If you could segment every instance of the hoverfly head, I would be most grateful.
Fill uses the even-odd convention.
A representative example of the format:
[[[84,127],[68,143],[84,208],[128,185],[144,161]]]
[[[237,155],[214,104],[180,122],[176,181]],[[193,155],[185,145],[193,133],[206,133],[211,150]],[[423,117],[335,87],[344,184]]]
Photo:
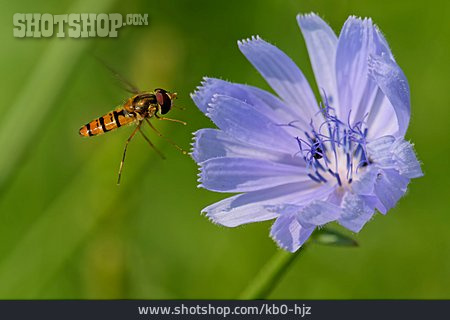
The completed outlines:
[[[171,93],[163,89],[155,89],[155,94],[158,106],[158,112],[163,115],[168,113],[171,109],[173,104],[173,100],[176,99],[177,95],[176,93]]]

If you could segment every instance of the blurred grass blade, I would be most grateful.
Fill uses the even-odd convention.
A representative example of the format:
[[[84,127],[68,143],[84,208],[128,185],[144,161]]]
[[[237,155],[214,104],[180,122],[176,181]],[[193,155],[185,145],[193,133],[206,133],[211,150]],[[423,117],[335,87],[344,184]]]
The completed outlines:
[[[0,192],[5,188],[26,156],[26,152],[36,140],[37,134],[42,127],[51,110],[57,107],[62,107],[55,102],[68,79],[79,58],[92,42],[88,39],[64,39],[56,37],[50,40],[48,47],[45,51],[19,93],[14,95],[15,99],[8,110],[8,114],[0,127],[0,149],[2,153],[0,160]],[[73,7],[69,8],[67,12],[85,12],[87,7],[93,12],[106,12],[116,0],[101,0],[93,2],[88,0],[78,0]]]
[[[104,149],[99,149],[95,156],[91,157],[86,163],[71,183],[67,185],[49,207],[38,219],[20,241],[14,244],[14,249],[0,260],[0,299],[8,298],[33,299],[42,297],[42,291],[52,278],[74,253],[79,246],[89,237],[103,219],[120,207],[123,191],[127,186],[126,180],[119,188],[114,184],[114,180],[93,179],[102,169],[108,158],[107,145]],[[139,164],[129,168],[128,176],[138,172]],[[149,159],[144,157],[138,160],[141,165]],[[114,187],[105,187],[106,183]],[[19,272],[17,266],[23,266]],[[88,188],[86,181],[89,181]],[[72,200],[77,197],[77,201]],[[84,195],[79,197],[75,195]]]
[[[358,243],[352,238],[334,230],[331,230],[327,228],[323,228],[315,231],[312,236],[311,239],[312,242],[324,245],[354,247],[358,246]]]
[[[111,207],[101,205],[98,199],[112,198],[118,190],[106,192],[97,180],[93,185],[94,191],[86,192],[86,183],[101,167],[105,159],[100,158],[90,162],[70,184],[60,192],[48,210],[42,214],[20,241],[13,243],[11,251],[5,256],[1,257],[0,266],[0,298],[38,298],[40,292],[55,273],[67,260],[77,247],[91,232]],[[89,39],[60,39],[56,37],[46,41],[50,42],[24,84],[21,91],[14,95],[15,100],[11,104],[8,113],[0,127],[0,146],[2,153],[0,160],[0,192],[4,189],[15,175],[30,148],[35,142],[48,117],[54,109],[64,107],[57,103],[57,98],[61,95],[79,59],[93,41]],[[108,12],[117,0],[102,0],[94,2],[87,0],[78,0],[67,12],[82,12],[89,11],[97,13]],[[83,201],[72,201],[74,194],[85,194]]]

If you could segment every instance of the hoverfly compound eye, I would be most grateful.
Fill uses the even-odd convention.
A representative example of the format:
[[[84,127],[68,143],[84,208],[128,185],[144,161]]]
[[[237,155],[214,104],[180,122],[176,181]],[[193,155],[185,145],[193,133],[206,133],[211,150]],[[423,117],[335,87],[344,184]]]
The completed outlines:
[[[172,104],[172,100],[168,93],[165,90],[161,89],[156,89],[155,92],[156,97],[158,104],[160,107],[160,112],[161,114],[165,114],[169,112],[171,108]]]

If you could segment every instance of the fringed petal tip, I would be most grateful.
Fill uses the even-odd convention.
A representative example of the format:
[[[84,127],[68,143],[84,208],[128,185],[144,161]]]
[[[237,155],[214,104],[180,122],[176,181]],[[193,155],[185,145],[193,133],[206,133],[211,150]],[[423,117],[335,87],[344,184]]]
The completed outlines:
[[[421,168],[421,162],[418,160],[414,146],[412,143],[402,139],[397,139],[399,140],[395,141],[392,147],[392,155],[395,162],[398,170],[401,175],[410,179],[422,177],[424,174]]]
[[[196,181],[200,184],[197,185],[197,188],[203,188],[202,182],[203,178],[202,172],[200,172],[197,174],[197,178],[198,177]]]
[[[198,145],[199,138],[203,129],[201,129],[192,133],[193,137],[192,136],[192,141],[190,144],[191,146],[189,155],[193,158],[195,162],[200,163],[201,161],[199,154]]]
[[[198,181],[197,188],[204,188],[203,183],[203,168],[202,163],[199,163],[198,172],[196,175],[197,177],[197,181],[196,179],[197,183]]]
[[[311,12],[312,13],[301,14],[297,14],[296,19],[298,24],[303,32],[303,28],[309,29],[322,28],[325,26],[329,28],[328,24],[326,24],[318,14]],[[310,54],[310,58],[312,57]]]
[[[205,210],[208,208],[205,208],[201,210],[200,214],[208,219],[208,221],[209,221],[217,225],[221,225],[220,223],[215,220],[217,219],[214,219],[214,216],[210,215],[208,211],[209,210]]]
[[[233,227],[222,223],[221,224],[221,219],[216,216],[215,214],[211,213],[208,209],[208,207],[205,208],[200,211],[200,214],[208,219],[208,221],[212,222],[213,224],[225,227]]]
[[[290,215],[286,214],[278,217],[273,224],[270,231],[270,236],[275,243],[282,249],[286,251],[293,252],[297,251],[301,246],[298,241],[298,234],[301,227],[293,214]]]
[[[329,26],[317,13],[311,12],[312,13],[301,14],[297,14],[296,19],[298,24],[302,30],[302,33],[304,28],[309,29],[314,29],[319,28],[321,29],[328,28],[332,29]],[[312,55],[310,55],[311,59]]]
[[[216,87],[226,81],[218,79],[204,76],[206,77],[203,77],[200,85],[196,87],[196,90],[190,94],[191,98],[199,109],[205,114],[207,107],[210,102],[211,98],[216,90]]]
[[[215,224],[221,225],[219,224],[221,223],[219,223],[215,220],[213,215],[210,214],[209,209],[208,211],[209,206],[204,208],[200,211],[200,213],[201,215],[206,217],[209,221]]]
[[[218,94],[213,94],[210,99],[210,101],[211,102],[207,103],[205,114],[208,118],[212,118],[212,117],[214,114],[215,109],[218,103],[218,101],[222,95]]]
[[[367,147],[371,158],[378,167],[385,169],[393,168],[397,170],[399,174],[408,179],[417,178],[423,176],[420,163],[417,158],[415,151],[412,144],[402,138],[396,139],[391,136],[383,136],[369,143]]]
[[[217,217],[217,216],[213,214],[208,211],[204,210],[203,209],[200,213],[200,214],[208,219],[208,221],[212,223],[217,226],[230,228],[239,226],[242,224],[229,224],[225,222],[220,218],[222,217]]]
[[[354,15],[350,15],[347,19],[344,25],[347,23],[356,23],[360,24],[360,23],[369,25],[373,25],[373,22],[371,18],[369,17],[361,17]]]
[[[318,17],[318,14],[314,12],[309,12],[311,13],[307,13],[301,14],[303,13],[298,13],[296,17],[297,21],[300,22],[300,20],[305,19]]]
[[[255,35],[248,38],[240,40],[237,41],[238,46],[241,47],[253,42],[257,42],[262,40],[262,39],[259,35]]]
[[[193,146],[195,145],[198,138],[198,136],[202,129],[200,129],[191,133],[192,135],[192,143],[191,141],[190,145]]]
[[[270,237],[276,244],[280,249],[293,253],[297,251],[301,246],[293,246],[288,245],[281,241],[279,239],[276,234],[272,234],[272,231],[269,235]]]
[[[190,95],[192,99],[193,99],[198,96],[198,95],[202,93],[202,92],[208,84],[209,77],[203,77],[201,81],[199,86],[197,86],[195,90]]]

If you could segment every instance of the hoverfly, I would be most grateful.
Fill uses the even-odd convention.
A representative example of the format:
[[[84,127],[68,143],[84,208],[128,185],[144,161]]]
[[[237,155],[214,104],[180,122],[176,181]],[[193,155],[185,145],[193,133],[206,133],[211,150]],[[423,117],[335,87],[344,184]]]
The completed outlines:
[[[177,95],[176,93],[171,93],[163,89],[158,88],[153,91],[142,92],[123,78],[113,70],[109,68],[115,75],[126,86],[128,91],[134,94],[123,104],[114,110],[86,124],[79,129],[79,135],[87,137],[94,136],[111,131],[126,125],[135,124],[136,127],[126,141],[119,169],[117,184],[119,185],[128,145],[137,132],[140,133],[153,150],[155,150],[161,158],[165,159],[164,155],[160,152],[144,133],[141,128],[144,121],[148,124],[153,131],[159,136],[165,139],[184,154],[188,153],[168,138],[162,135],[160,131],[156,129],[149,120],[154,117],[160,120],[164,120],[176,122],[186,125],[185,122],[175,119],[168,118],[164,116],[174,107],[173,102]]]

